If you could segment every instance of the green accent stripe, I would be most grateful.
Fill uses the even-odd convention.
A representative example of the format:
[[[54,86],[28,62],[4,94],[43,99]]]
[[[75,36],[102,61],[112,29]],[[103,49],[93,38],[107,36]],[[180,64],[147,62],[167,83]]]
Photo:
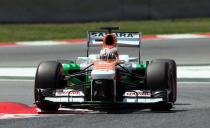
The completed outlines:
[[[67,63],[63,64],[63,66],[65,74],[66,74],[70,71],[73,70],[71,71],[75,70],[78,70],[79,72],[80,68],[80,64],[72,63],[65,64]]]
[[[147,68],[147,64],[137,64],[136,66],[136,70],[145,70]]]

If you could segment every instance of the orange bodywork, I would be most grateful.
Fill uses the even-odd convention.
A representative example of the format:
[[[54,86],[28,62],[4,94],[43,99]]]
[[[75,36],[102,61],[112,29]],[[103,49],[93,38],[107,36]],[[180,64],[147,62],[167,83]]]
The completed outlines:
[[[93,70],[115,70],[116,68],[116,64],[117,64],[119,60],[117,59],[115,60],[97,60],[93,61]],[[117,40],[115,36],[116,35],[110,34],[106,34],[103,40],[103,49],[107,48],[110,49],[111,49],[117,46]]]
[[[97,60],[93,62],[93,69],[96,70],[115,70],[116,68],[117,61],[115,60],[109,60],[105,61],[99,60]]]

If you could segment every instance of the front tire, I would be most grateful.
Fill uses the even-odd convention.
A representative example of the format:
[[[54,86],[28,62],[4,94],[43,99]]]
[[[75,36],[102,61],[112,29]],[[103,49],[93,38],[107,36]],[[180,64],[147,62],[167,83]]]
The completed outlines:
[[[47,61],[40,63],[37,69],[35,79],[34,92],[35,102],[38,108],[39,108],[44,111],[57,111],[59,107],[59,104],[48,102],[44,102],[42,98],[43,98],[43,95],[37,90],[41,89],[45,89],[54,90],[64,88],[65,84],[64,75],[64,71],[62,66],[61,63],[54,61]]]
[[[174,74],[175,69],[174,68],[169,61],[156,60],[151,62],[148,66],[146,74],[146,84],[147,88],[153,91],[160,90],[171,90],[171,92],[169,95],[169,101],[168,101],[165,103],[155,105],[151,107],[151,110],[158,111],[166,111],[170,110],[173,106],[174,101],[175,102],[174,98],[175,92],[175,86],[176,80],[175,82],[176,76],[176,74]]]
[[[154,62],[164,62],[169,64],[169,67],[172,74],[172,78],[173,76],[171,83],[172,81],[172,91],[170,95],[170,101],[175,102],[176,102],[177,98],[177,66],[175,61],[170,59],[158,59],[151,61]]]

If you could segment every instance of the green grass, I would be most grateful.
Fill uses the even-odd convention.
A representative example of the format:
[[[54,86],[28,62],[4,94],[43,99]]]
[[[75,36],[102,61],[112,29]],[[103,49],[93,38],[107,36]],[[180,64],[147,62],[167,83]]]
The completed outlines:
[[[86,32],[89,30],[98,30],[96,29],[102,26],[119,26],[121,29],[121,31],[135,31],[142,32],[144,36],[145,35],[156,34],[161,34],[184,33],[203,33],[210,32],[210,18],[196,18],[194,19],[188,19],[166,20],[161,20],[139,21],[123,21],[103,22],[99,22],[81,23],[77,23],[55,24],[0,24],[0,42],[10,42],[21,41],[44,40],[58,40],[69,39],[86,38]]]

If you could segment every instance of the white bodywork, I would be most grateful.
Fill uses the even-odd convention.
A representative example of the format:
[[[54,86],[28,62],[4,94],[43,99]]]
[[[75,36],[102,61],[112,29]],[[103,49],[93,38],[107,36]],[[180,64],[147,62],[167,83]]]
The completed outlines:
[[[124,97],[123,102],[128,103],[157,103],[163,101],[163,98],[141,98],[127,97],[129,98],[125,98]]]
[[[46,100],[54,102],[68,102],[66,103],[71,102],[83,102],[85,101],[84,98],[85,95],[84,94],[82,91],[79,91],[71,89],[63,89],[65,90],[61,89],[57,89],[55,95],[57,97],[45,97],[45,101]]]
[[[93,79],[112,79],[113,80],[115,76],[115,71],[111,70],[93,70],[91,73],[92,80]]]
[[[123,96],[124,98],[123,97],[123,102],[128,103],[155,103],[163,101],[163,98],[151,98],[151,91],[145,90],[147,91],[143,90],[131,90],[133,91],[129,91],[125,92]]]

